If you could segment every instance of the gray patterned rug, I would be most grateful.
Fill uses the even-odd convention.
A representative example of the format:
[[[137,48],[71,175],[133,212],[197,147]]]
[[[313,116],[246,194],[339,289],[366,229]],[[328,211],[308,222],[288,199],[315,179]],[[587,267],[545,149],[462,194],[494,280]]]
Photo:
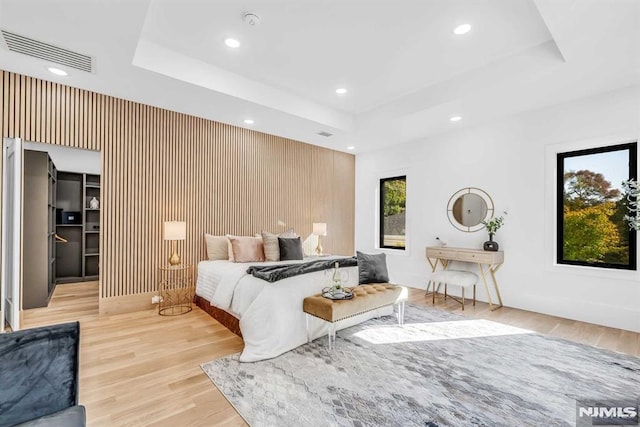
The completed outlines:
[[[202,369],[251,426],[492,426],[576,426],[576,399],[640,399],[640,358],[620,354],[545,336],[486,320],[475,320],[434,309],[407,305],[404,329],[396,326],[392,317],[374,319],[337,333],[336,347],[330,354],[326,347],[326,338],[316,340],[274,359],[252,363],[238,363],[238,353],[203,364]]]

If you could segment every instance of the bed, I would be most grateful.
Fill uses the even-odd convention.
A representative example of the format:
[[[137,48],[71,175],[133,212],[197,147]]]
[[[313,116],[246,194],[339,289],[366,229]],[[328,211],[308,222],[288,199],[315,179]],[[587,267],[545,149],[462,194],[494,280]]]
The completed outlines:
[[[304,263],[310,260],[251,263],[237,263],[224,260],[203,261],[198,264],[198,276],[196,286],[196,303],[202,308],[234,332],[242,336],[245,345],[239,360],[245,362],[264,360],[278,356],[307,342],[306,321],[302,306],[305,297],[318,293],[327,285],[329,270],[315,272],[287,278],[271,283],[248,274],[247,269],[254,265],[266,266],[271,265]],[[336,329],[343,329],[374,317],[392,314],[392,307],[386,307],[339,322]],[[328,323],[312,317],[309,321],[310,334],[313,339],[328,334]],[[346,267],[342,269],[348,273],[347,284],[353,286],[358,284],[358,267]]]

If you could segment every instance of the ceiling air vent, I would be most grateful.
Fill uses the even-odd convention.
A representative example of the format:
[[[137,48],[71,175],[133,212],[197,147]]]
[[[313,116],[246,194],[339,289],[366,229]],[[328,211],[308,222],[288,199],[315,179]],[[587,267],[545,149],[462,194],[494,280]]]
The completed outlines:
[[[93,68],[94,62],[92,57],[29,38],[6,31],[2,30],[2,35],[7,46],[10,51],[41,59],[86,72],[93,72]]]
[[[330,133],[325,131],[321,131],[317,133],[319,135],[325,137],[329,137],[333,135],[333,134]]]

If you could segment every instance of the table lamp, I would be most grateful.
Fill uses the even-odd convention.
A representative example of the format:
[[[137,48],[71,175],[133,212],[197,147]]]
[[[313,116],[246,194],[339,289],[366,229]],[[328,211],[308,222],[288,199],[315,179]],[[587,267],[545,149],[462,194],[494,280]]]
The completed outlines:
[[[180,258],[176,250],[176,241],[181,240],[186,240],[186,222],[180,221],[164,221],[164,240],[168,241],[172,241],[172,253],[169,258],[169,263],[172,267],[180,264]]]
[[[326,236],[327,232],[327,224],[325,223],[313,223],[313,234],[317,236],[318,236],[318,241],[316,249],[315,248],[317,256],[322,256],[323,254],[323,249],[321,243],[321,236]]]

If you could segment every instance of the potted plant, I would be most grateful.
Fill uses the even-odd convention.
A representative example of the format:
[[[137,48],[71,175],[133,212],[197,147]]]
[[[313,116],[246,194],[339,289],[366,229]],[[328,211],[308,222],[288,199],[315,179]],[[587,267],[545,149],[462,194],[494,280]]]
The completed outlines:
[[[499,247],[498,243],[493,240],[494,234],[502,227],[504,220],[504,216],[494,217],[486,221],[481,222],[485,227],[489,235],[489,240],[485,242],[483,246],[484,250],[489,251],[498,251]]]

